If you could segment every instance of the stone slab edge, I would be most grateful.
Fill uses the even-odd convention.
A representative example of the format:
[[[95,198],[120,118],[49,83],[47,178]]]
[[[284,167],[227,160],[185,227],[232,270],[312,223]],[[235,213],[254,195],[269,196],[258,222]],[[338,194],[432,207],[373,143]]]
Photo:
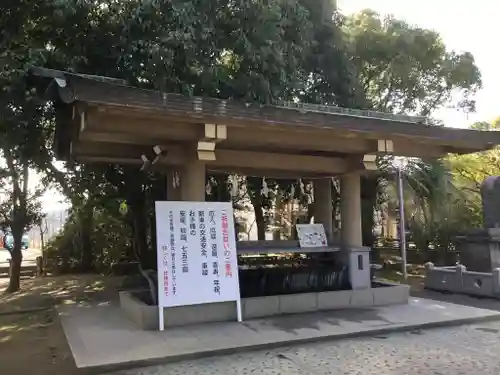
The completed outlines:
[[[53,306],[49,306],[45,307],[38,307],[22,309],[17,309],[19,310],[14,309],[6,311],[0,311],[0,316],[4,316],[20,314],[24,314],[35,313],[40,312],[53,310]]]
[[[418,329],[429,329],[441,327],[457,326],[476,323],[495,321],[500,320],[500,312],[482,316],[470,317],[444,321],[412,324],[389,327],[384,327],[368,330],[338,334],[334,334],[317,337],[309,337],[258,344],[251,344],[234,348],[229,348],[211,349],[177,355],[152,358],[112,364],[90,366],[83,368],[79,368],[79,373],[92,375],[97,374],[104,374],[121,370],[161,365],[189,360],[193,360],[253,351],[273,349],[295,345],[331,341],[336,341],[344,339],[379,336],[383,334],[412,331]]]

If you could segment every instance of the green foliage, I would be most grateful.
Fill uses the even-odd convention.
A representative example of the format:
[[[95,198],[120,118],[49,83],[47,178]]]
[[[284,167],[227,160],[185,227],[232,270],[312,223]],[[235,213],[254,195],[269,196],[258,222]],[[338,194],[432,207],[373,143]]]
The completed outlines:
[[[477,122],[471,125],[471,129],[478,130],[500,130],[500,116],[493,121],[491,122],[485,121]]]
[[[358,74],[360,86],[366,97],[367,107],[386,112],[431,116],[435,110],[444,106],[450,106],[467,111],[474,111],[475,105],[472,95],[481,87],[481,75],[470,53],[458,53],[447,50],[439,34],[434,31],[420,28],[389,16],[383,16],[372,11],[366,10],[345,18],[342,28],[351,61]],[[381,163],[383,173],[377,177],[365,177],[362,186],[364,243],[369,246],[372,244],[373,210],[389,198],[384,190],[394,176],[390,163]],[[405,171],[405,177],[410,193],[421,200],[420,205],[427,205],[433,201],[439,202],[438,198],[445,174],[441,173],[436,175],[431,162],[427,168],[422,161],[411,159]],[[429,230],[435,224],[425,221]],[[378,190],[378,195],[373,192]]]
[[[442,161],[436,161],[426,166],[420,178],[413,178],[409,181],[421,180],[421,187],[411,187],[412,202],[405,205],[412,209],[409,228],[418,247],[423,250],[429,249],[429,245],[447,251],[453,249],[456,236],[470,229],[477,227],[480,223],[480,216],[474,208],[467,204],[467,197],[455,184],[449,166]]]
[[[165,178],[160,174],[145,174],[131,167],[66,164],[64,172],[54,166],[51,141],[55,122],[52,108],[33,101],[33,93],[26,91],[22,77],[29,65],[121,78],[133,85],[171,92],[269,103],[285,99],[407,113],[431,114],[437,108],[450,104],[470,110],[474,108],[471,96],[481,84],[479,72],[471,55],[448,52],[437,34],[367,11],[346,19],[336,12],[329,1],[301,0],[248,1],[204,0],[172,1],[60,0],[49,2],[30,0],[5,0],[0,7],[0,150],[4,158],[15,163],[1,168],[0,185],[10,188],[12,202],[23,196],[22,182],[33,168],[43,174],[45,185],[55,182],[73,204],[73,211],[63,233],[50,244],[48,252],[63,269],[102,270],[121,258],[139,259],[144,267],[155,267],[154,202],[165,198]],[[267,179],[270,195],[261,195],[262,178],[238,176],[241,187],[237,197],[231,197],[228,176],[208,176],[208,182],[212,189],[209,199],[226,200],[233,198],[235,206],[245,205],[242,194],[249,198],[256,211],[260,238],[270,222],[269,211],[280,201],[299,198],[304,207],[311,202],[310,182],[304,181],[305,190],[297,181]],[[421,175],[415,170],[408,174],[408,182],[422,206],[433,207],[430,202],[440,199],[433,189],[437,178],[423,163]],[[36,194],[26,198],[16,212],[23,212],[22,219],[4,208],[4,222],[26,228],[37,220]],[[371,183],[363,184],[368,227],[371,232],[376,187],[387,181],[390,171]],[[451,92],[461,91],[462,96],[458,103],[450,103]],[[119,202],[127,202],[126,215],[120,214]],[[13,183],[17,177],[20,189]]]
[[[44,249],[47,269],[56,274],[79,271],[89,271],[82,268],[87,251],[84,237],[89,235],[92,254],[92,269],[99,272],[109,272],[112,266],[128,256],[132,245],[128,227],[124,223],[118,211],[109,205],[105,207],[92,207],[92,223],[90,228],[86,228],[80,210],[73,208],[72,212],[59,235],[50,240]],[[116,201],[116,206],[120,205]],[[85,233],[86,229],[90,233]]]
[[[23,77],[28,64],[44,62],[44,41],[38,38],[41,24],[47,15],[45,3],[22,0],[18,2],[8,1],[1,3],[0,16],[0,167],[0,226],[12,233],[14,244],[11,253],[11,275],[7,291],[13,292],[19,289],[22,255],[21,250],[23,233],[41,220],[40,204],[38,199],[43,191],[42,187],[34,189],[30,185],[33,174],[31,169],[43,160],[48,155],[44,151],[46,146],[47,124],[43,109],[38,106],[31,91],[27,90]]]
[[[482,227],[482,204],[480,190],[481,184],[487,177],[500,175],[500,149],[497,147],[490,150],[478,153],[466,155],[450,155],[446,160],[451,172],[453,179],[453,183],[459,193],[460,204],[467,215],[464,214],[463,221],[469,221],[470,227],[477,228]],[[473,124],[470,128],[478,130],[498,130],[500,125],[500,118],[490,122],[482,122]]]
[[[467,111],[474,111],[475,103],[471,96],[481,87],[481,76],[472,56],[469,52],[459,53],[448,50],[437,32],[410,25],[403,21],[387,16],[382,16],[370,10],[366,10],[347,18],[343,28],[353,62],[358,71],[362,87],[374,109],[397,113],[410,113],[428,116],[436,109],[449,104]],[[452,102],[452,93],[454,97],[461,94],[458,102]]]

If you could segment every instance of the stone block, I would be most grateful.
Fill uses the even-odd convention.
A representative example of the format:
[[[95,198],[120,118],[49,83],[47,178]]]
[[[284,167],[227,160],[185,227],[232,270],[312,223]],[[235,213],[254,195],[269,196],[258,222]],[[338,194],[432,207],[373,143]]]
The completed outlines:
[[[159,330],[159,310],[157,306],[150,306],[146,305],[141,307],[141,317],[140,326],[145,330]]]
[[[236,321],[237,317],[236,308],[236,302],[224,302],[222,303],[217,303],[196,305],[164,308],[164,323],[165,327],[171,327],[202,323],[226,321]],[[148,305],[130,293],[121,291],[119,294],[120,300],[120,307],[127,317],[142,329],[147,330],[157,330],[159,317],[158,307]]]
[[[500,268],[495,268],[492,272],[493,291],[493,292],[496,296],[500,295]]]
[[[165,327],[169,327],[203,323],[227,321],[236,321],[237,317],[236,308],[236,302],[233,301],[229,302],[215,303],[174,307],[164,308],[164,315]]]
[[[350,306],[352,308],[360,308],[369,307],[373,306],[374,302],[373,295],[371,287],[370,289],[362,289],[352,290],[352,294]]]
[[[355,248],[357,247],[350,247],[349,250],[348,260],[349,268],[349,276],[352,289],[369,289],[371,285],[371,278],[370,255],[370,249],[363,247]]]
[[[353,291],[351,290],[341,290],[343,291],[338,291],[324,292],[318,293],[317,298],[318,310],[331,310],[344,309],[349,307]]]
[[[134,296],[129,292],[123,291],[119,292],[120,307],[127,317],[143,330],[154,330],[158,329],[158,310],[157,306],[150,306]]]
[[[299,313],[317,311],[317,293],[302,293],[304,294],[283,295],[279,296],[280,314]]]
[[[372,289],[373,296],[374,306],[384,306],[391,305],[404,304],[408,303],[409,294],[410,288],[408,285],[398,284],[393,284],[387,283],[386,286],[377,287]]]
[[[257,318],[268,316],[277,315],[280,313],[280,300],[279,296],[267,296],[265,297],[260,297],[248,298],[242,299],[242,312],[244,320],[248,319]]]
[[[484,296],[488,296],[490,297],[494,295],[494,287],[493,283],[492,274],[488,273],[472,272],[466,272],[462,274],[462,291],[464,294]]]
[[[464,266],[459,265],[459,266],[452,268],[440,268],[436,267],[428,269],[426,274],[425,281],[425,287],[429,289],[441,291],[448,291],[456,293],[462,293],[462,275],[466,270]]]

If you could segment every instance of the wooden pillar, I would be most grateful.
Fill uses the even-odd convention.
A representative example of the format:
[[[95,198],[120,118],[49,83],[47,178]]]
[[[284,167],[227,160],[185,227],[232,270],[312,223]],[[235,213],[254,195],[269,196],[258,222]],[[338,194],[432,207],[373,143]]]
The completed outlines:
[[[323,224],[327,237],[331,242],[333,238],[333,218],[332,220],[333,212],[331,188],[331,178],[326,178],[324,179],[318,179],[314,181],[314,222]]]
[[[340,177],[340,200],[341,222],[341,240],[343,245],[347,247],[353,246],[354,247],[362,246],[362,225],[360,181],[360,176],[359,172],[353,172]]]
[[[206,187],[206,165],[203,161],[196,160],[187,164],[182,168],[180,178],[180,198],[184,201],[205,201]]]

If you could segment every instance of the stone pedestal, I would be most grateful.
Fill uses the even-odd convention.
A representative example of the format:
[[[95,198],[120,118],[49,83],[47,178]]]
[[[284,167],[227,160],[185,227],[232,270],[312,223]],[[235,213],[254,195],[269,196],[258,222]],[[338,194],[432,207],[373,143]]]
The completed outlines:
[[[458,236],[456,240],[456,248],[459,254],[460,259],[460,263],[466,266],[468,270],[479,272],[492,272],[493,269],[500,268],[500,228],[492,228],[490,229],[484,229],[472,230],[461,236]]]
[[[482,184],[480,189],[482,200],[483,212],[484,224],[484,228],[499,228],[500,226],[500,176],[490,176],[485,179]]]
[[[352,289],[366,289],[371,287],[371,279],[370,256],[370,248],[364,247],[350,247],[348,254],[348,258],[349,276],[351,284]]]

